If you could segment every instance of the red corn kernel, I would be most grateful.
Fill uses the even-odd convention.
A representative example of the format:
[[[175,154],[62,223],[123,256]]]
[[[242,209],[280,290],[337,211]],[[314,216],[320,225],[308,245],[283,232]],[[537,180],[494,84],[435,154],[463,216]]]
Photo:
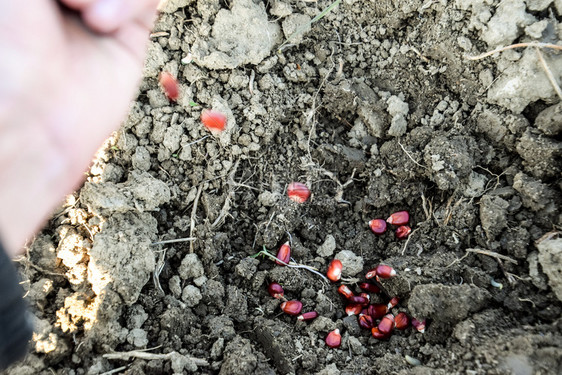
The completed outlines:
[[[409,324],[409,318],[406,313],[402,312],[399,312],[395,317],[395,328],[399,330],[403,330],[407,328]]]
[[[359,314],[358,323],[362,328],[368,329],[372,329],[373,327],[373,320],[371,316],[367,314]]]
[[[399,302],[399,298],[397,297],[393,297],[389,302],[387,306],[389,310],[396,306],[398,303]]]
[[[352,296],[348,298],[348,301],[352,303],[361,305],[362,307],[367,305],[369,302],[369,300],[363,296]]]
[[[302,309],[302,304],[300,301],[294,300],[289,300],[291,301],[286,301],[282,303],[280,307],[282,311],[289,315],[295,315],[293,316],[299,315]]]
[[[338,292],[346,298],[349,299],[355,296],[351,289],[347,286],[346,285],[342,285],[338,288]]]
[[[380,331],[378,327],[373,327],[371,330],[372,336],[376,339],[383,340],[381,339],[386,339],[391,335],[389,334],[385,334],[381,332]]]
[[[309,188],[305,184],[298,182],[293,182],[288,185],[287,191],[288,197],[292,200],[298,203],[304,203],[309,197],[311,193]]]
[[[388,306],[385,304],[373,304],[368,307],[368,314],[374,319],[378,319],[382,317],[386,314],[388,313]]]
[[[335,329],[328,334],[325,340],[327,346],[331,348],[338,348],[341,344],[341,335],[339,329]]]
[[[377,275],[376,269],[371,269],[373,270],[368,271],[365,276],[366,279],[370,279],[376,277]]]
[[[405,225],[398,227],[395,232],[396,237],[399,239],[403,239],[407,237],[411,232],[412,231],[410,227]]]
[[[363,297],[366,299],[367,305],[370,301],[370,295],[367,293],[363,292],[358,296]]]
[[[389,224],[396,225],[403,225],[408,223],[409,221],[409,213],[406,211],[401,211],[394,213],[386,220]]]
[[[173,77],[171,73],[165,71],[160,73],[159,78],[159,82],[163,91],[169,100],[176,101],[179,97],[180,92],[179,91],[179,86],[177,80]]]
[[[379,265],[375,268],[376,274],[379,277],[383,279],[387,279],[396,275],[396,271],[391,267],[386,265]]]
[[[227,119],[225,115],[218,111],[205,109],[202,112],[200,117],[202,122],[207,129],[212,132],[220,132],[224,130],[226,126],[226,121]]]
[[[426,324],[426,320],[420,321],[412,317],[411,322],[412,325],[418,332],[423,333],[425,332]]]
[[[281,285],[277,283],[273,282],[269,284],[268,289],[269,294],[274,298],[279,299],[283,298],[284,294],[284,291]]]
[[[367,292],[374,293],[378,293],[380,292],[380,288],[377,286],[371,283],[365,282],[358,284],[359,288]]]
[[[336,282],[340,280],[343,266],[340,260],[336,259],[332,260],[328,267],[327,274],[328,279],[332,281],[332,282]]]
[[[280,261],[276,260],[275,263],[283,266],[289,263],[290,262],[291,250],[289,243],[290,242],[287,242],[282,245],[278,251],[276,258],[280,260]]]
[[[395,320],[393,315],[391,314],[386,314],[382,319],[378,325],[378,328],[381,333],[386,334],[390,334],[395,327]]]
[[[359,315],[361,312],[363,308],[362,304],[352,303],[345,307],[346,314],[349,316],[354,315]]]
[[[368,222],[369,226],[373,233],[380,235],[386,232],[387,227],[387,223],[382,219],[374,219]]]
[[[304,313],[297,317],[298,320],[305,321],[311,320],[316,318],[317,316],[318,318],[318,313],[315,311],[310,311],[312,312],[308,312]]]

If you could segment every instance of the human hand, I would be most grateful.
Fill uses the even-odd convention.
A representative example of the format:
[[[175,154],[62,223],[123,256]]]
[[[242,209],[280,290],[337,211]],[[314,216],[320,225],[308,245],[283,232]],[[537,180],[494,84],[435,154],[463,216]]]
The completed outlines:
[[[157,0],[31,0],[24,2],[0,0],[0,149],[0,238],[8,254],[12,256],[18,253],[27,239],[36,232],[65,195],[78,186],[93,155],[112,131],[116,130],[126,114],[140,79],[149,32],[156,14]],[[75,12],[62,8],[61,3]]]

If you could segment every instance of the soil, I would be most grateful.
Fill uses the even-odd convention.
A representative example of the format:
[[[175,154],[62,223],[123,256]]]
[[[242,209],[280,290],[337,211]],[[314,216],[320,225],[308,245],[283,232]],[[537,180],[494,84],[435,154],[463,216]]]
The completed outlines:
[[[332,0],[176,0],[166,1],[153,32],[140,91],[123,126],[100,151],[81,190],[70,196],[29,248],[20,268],[37,326],[30,355],[6,374],[336,374],[562,374],[562,247],[561,230],[562,109],[556,89],[562,78],[562,58],[556,49],[543,46],[508,49],[474,61],[467,58],[513,43],[557,43],[562,37],[562,0],[343,1],[315,23],[310,23]],[[291,241],[294,261],[324,272],[334,256],[342,260],[344,277],[359,277],[380,263],[393,266],[398,275],[380,283],[401,302],[393,310],[427,321],[425,334],[411,328],[396,332],[387,340],[376,340],[358,325],[356,316],[346,316],[337,285],[306,269],[279,266],[265,256],[252,257],[265,248],[274,254],[285,241]],[[409,210],[412,232],[407,240],[397,240],[391,230],[378,237],[369,230],[368,221],[402,210]],[[280,311],[280,301],[268,296],[267,285],[273,281],[282,284],[287,298],[301,300],[305,311],[317,310],[319,318],[305,323]],[[219,134],[210,133],[199,123],[200,112],[210,107],[227,115],[227,128]],[[158,85],[158,74],[166,70],[179,79],[181,94],[176,103],[168,100]],[[304,182],[313,193],[303,205],[289,200],[285,188],[292,181]],[[323,342],[328,332],[336,328],[342,332],[342,347],[332,350]],[[372,295],[372,302],[388,302],[384,295]]]

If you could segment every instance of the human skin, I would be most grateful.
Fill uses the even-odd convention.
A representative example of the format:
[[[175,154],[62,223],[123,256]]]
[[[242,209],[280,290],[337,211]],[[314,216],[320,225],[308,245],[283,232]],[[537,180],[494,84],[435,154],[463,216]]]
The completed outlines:
[[[10,257],[18,254],[59,204],[64,196],[78,187],[94,154],[104,141],[123,121],[140,79],[149,33],[156,15],[157,0],[30,0],[26,1],[0,0],[0,239]]]

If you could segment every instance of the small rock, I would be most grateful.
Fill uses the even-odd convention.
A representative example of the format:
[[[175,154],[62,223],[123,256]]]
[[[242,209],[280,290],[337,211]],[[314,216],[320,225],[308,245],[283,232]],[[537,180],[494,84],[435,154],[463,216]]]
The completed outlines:
[[[559,135],[562,131],[562,103],[557,104],[549,107],[540,112],[535,121],[535,126],[545,134],[551,136]]]
[[[178,270],[179,275],[181,279],[186,280],[192,278],[197,278],[204,275],[204,270],[203,265],[196,254],[192,253],[186,255],[182,261],[180,266]]]
[[[540,242],[536,245],[539,251],[538,258],[544,272],[548,276],[549,284],[559,300],[562,301],[562,238],[555,239],[547,239]]]
[[[507,209],[509,206],[508,202],[501,198],[488,195],[482,197],[480,204],[480,219],[484,230],[487,236],[488,240],[492,240],[504,230],[507,226]]]
[[[197,305],[201,301],[202,297],[202,295],[199,289],[195,286],[191,285],[188,285],[183,289],[181,298],[183,302],[185,302],[188,307],[193,307]]]
[[[331,257],[333,254],[336,248],[336,243],[335,238],[331,235],[327,235],[323,243],[320,247],[317,248],[317,253],[319,256],[326,257]]]
[[[336,254],[335,258],[341,260],[343,267],[342,274],[350,276],[354,276],[363,271],[363,266],[364,266],[362,257],[358,256],[349,250],[343,250]]]

